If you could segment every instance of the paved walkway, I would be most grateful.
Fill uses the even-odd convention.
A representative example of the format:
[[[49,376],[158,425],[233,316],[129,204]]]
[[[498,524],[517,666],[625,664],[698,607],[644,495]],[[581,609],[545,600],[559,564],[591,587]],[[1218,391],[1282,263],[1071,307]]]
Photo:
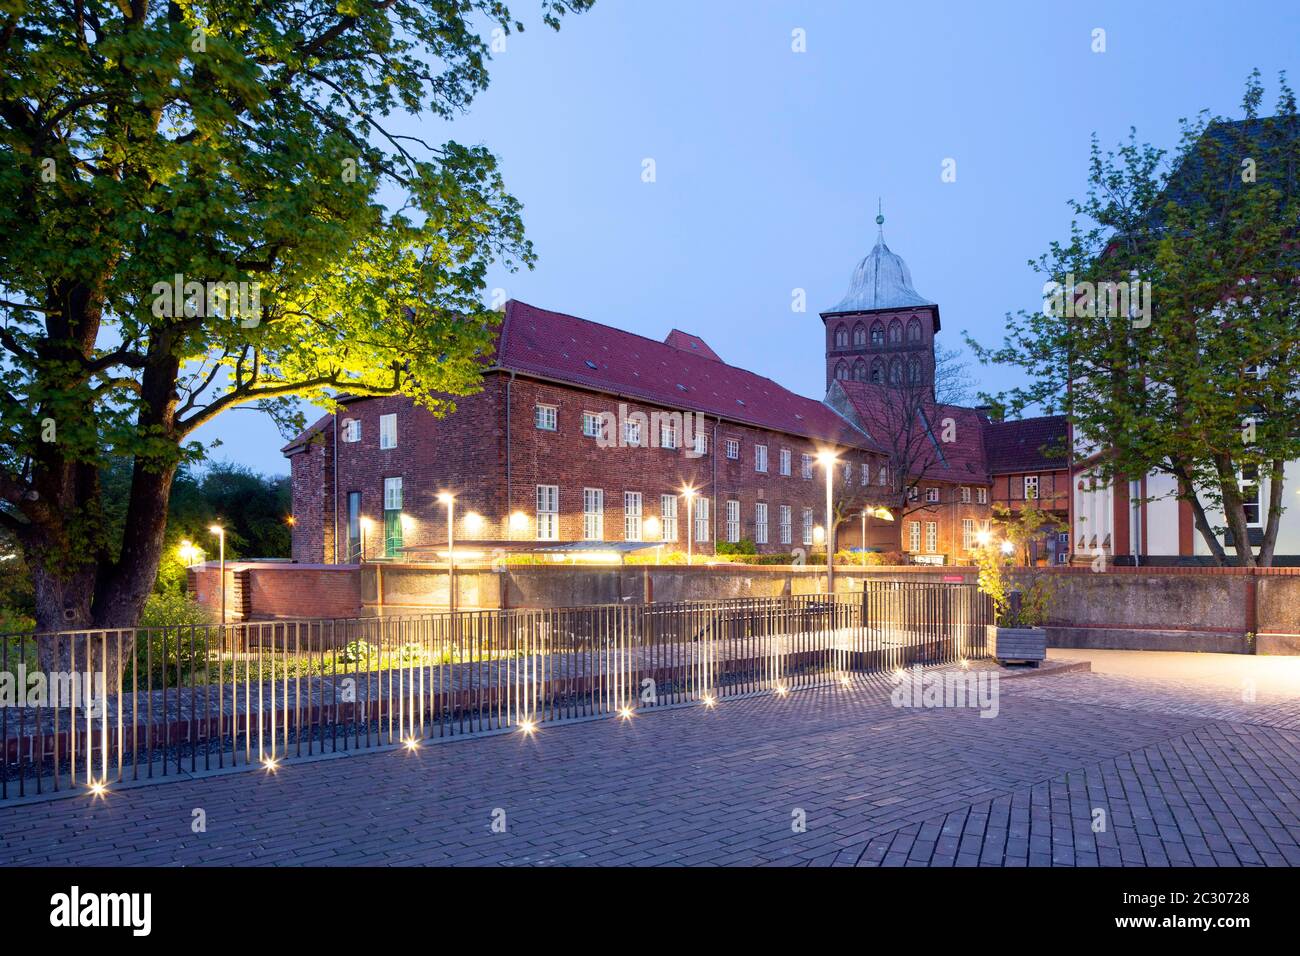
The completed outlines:
[[[0,864],[376,864],[1179,865],[1300,864],[1300,704],[1294,694],[1255,689],[1253,701],[1233,679],[1189,676],[1155,679],[1124,673],[1078,673],[1002,680],[998,716],[990,720],[967,708],[899,709],[891,706],[889,679],[662,713],[545,728],[532,738],[517,734],[422,747],[418,752],[369,754],[117,792],[96,803],[88,797],[0,808]],[[206,832],[192,832],[198,810],[206,819]]]

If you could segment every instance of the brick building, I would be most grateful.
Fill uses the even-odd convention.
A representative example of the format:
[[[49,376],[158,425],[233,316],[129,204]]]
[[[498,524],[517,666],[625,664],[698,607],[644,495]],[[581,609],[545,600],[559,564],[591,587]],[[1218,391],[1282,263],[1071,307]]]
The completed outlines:
[[[891,390],[932,383],[939,309],[913,291],[905,263],[885,246],[882,238],[855,271],[848,295],[823,315],[828,390],[826,402],[799,396],[760,375],[729,365],[698,336],[674,329],[661,341],[512,300],[503,312],[493,364],[484,370],[482,391],[456,400],[456,411],[440,419],[403,397],[357,399],[313,424],[282,449],[291,461],[294,506],[293,556],[298,562],[331,564],[407,556],[412,548],[436,549],[448,540],[446,495],[453,495],[457,542],[532,541],[663,541],[667,550],[687,550],[688,516],[694,551],[712,554],[719,543],[751,542],[764,553],[821,550],[825,518],[825,474],[819,456],[832,452],[835,509],[845,519],[837,530],[837,547],[909,552],[918,561],[957,564],[990,514],[991,467],[983,431],[992,426],[977,410],[935,405],[934,411],[960,420],[959,440],[946,443],[915,481],[914,500],[898,522],[852,519],[865,508],[880,506],[891,458],[890,441],[862,409],[890,401]]]

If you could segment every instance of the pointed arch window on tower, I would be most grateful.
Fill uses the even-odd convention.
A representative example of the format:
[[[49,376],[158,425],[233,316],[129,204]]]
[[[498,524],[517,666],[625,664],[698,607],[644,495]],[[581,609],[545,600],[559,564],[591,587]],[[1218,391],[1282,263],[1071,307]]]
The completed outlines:
[[[903,335],[903,327],[900,321],[896,319],[889,324],[889,344],[894,345],[902,343]]]
[[[876,347],[883,346],[885,338],[884,327],[878,322],[872,326],[870,333],[870,344]]]
[[[834,348],[839,349],[846,348],[848,343],[848,333],[845,327],[842,325],[836,328],[834,334]]]
[[[890,363],[889,372],[889,381],[891,385],[898,385],[902,383],[903,374],[902,373],[902,364],[899,359],[895,359]]]
[[[920,384],[922,380],[922,375],[921,364],[918,359],[914,358],[909,362],[908,373],[908,380],[910,384]]]
[[[853,372],[852,376],[855,381],[866,382],[866,364],[862,359],[858,359],[853,366]]]
[[[919,319],[914,315],[909,321],[907,328],[907,338],[910,343],[919,343],[922,339],[922,328]]]
[[[878,358],[872,365],[870,375],[870,381],[875,384],[883,384],[884,377],[883,370],[883,364]]]
[[[862,347],[866,345],[866,328],[862,323],[858,323],[853,330],[853,347]]]
[[[848,377],[848,366],[842,361],[837,364],[835,372],[835,378],[839,380],[846,380]]]

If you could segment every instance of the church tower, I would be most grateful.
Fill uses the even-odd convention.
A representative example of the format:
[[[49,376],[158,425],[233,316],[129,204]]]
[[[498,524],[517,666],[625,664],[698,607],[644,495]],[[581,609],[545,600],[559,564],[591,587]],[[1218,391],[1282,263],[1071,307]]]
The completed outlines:
[[[916,293],[909,270],[903,259],[888,248],[883,237],[884,213],[877,215],[878,235],[876,244],[854,271],[846,296],[832,308],[820,314],[825,326],[826,388],[836,379],[847,379],[899,387],[927,386],[932,389],[934,376],[934,335],[940,328],[939,306]]]

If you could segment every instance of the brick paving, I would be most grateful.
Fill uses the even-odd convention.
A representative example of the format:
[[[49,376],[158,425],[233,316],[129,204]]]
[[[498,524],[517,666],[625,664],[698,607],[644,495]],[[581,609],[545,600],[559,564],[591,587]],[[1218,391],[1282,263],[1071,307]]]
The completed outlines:
[[[1295,699],[1265,693],[1244,701],[1240,689],[1197,683],[1079,673],[1002,681],[999,716],[986,720],[974,708],[896,709],[889,703],[889,679],[727,702],[712,710],[688,708],[635,717],[546,727],[532,738],[516,734],[425,746],[417,752],[372,753],[115,792],[99,803],[83,797],[0,808],[0,864],[309,865],[867,865],[871,866],[1062,865],[1300,865],[1300,740]],[[191,832],[196,808],[206,813],[206,833]]]

